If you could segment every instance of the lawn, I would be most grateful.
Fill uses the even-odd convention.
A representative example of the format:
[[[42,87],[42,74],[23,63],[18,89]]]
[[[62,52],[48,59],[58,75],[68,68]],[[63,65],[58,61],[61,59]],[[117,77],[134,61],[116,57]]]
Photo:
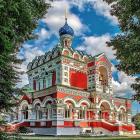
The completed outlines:
[[[127,138],[125,138],[117,139],[119,138],[115,139],[114,138],[112,139],[101,139],[104,140],[127,140]],[[53,139],[56,140],[82,140],[80,139],[76,139],[78,138],[74,139],[69,139],[65,138],[67,139]],[[140,138],[128,138],[130,140],[140,140]],[[30,139],[32,140],[42,140],[44,139]],[[98,139],[89,139],[92,140],[100,140]],[[31,138],[27,139],[22,139],[24,140],[28,140]],[[90,140],[88,139],[81,139],[84,140]],[[48,140],[53,140],[51,139],[45,139]]]

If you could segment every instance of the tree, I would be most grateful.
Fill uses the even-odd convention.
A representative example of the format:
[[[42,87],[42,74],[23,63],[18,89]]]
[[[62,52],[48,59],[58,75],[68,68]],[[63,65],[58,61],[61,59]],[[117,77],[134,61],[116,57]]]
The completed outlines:
[[[110,13],[112,16],[116,16],[118,19],[118,25],[123,34],[119,34],[108,42],[106,42],[108,46],[109,47],[113,46],[112,50],[116,50],[116,54],[115,55],[117,60],[120,60],[120,63],[117,65],[116,66],[117,69],[122,71],[126,73],[128,75],[134,76],[135,75],[139,75],[140,73],[140,0],[103,0],[105,1],[109,4],[112,4]],[[134,96],[134,99],[140,101],[140,78],[139,76],[135,79],[135,83],[130,86],[136,91],[136,93]]]
[[[140,114],[138,113],[138,109],[137,112],[136,117],[134,121],[135,121],[135,125],[137,130],[140,130]]]
[[[44,0],[0,0],[0,114],[4,109],[6,110],[10,110],[10,108],[16,106],[18,102],[17,97],[18,96],[22,93],[20,89],[16,88],[15,87],[17,83],[21,81],[20,77],[18,76],[24,72],[19,71],[20,68],[16,65],[20,65],[24,60],[23,59],[19,59],[17,56],[21,49],[23,43],[33,39],[37,39],[37,35],[33,34],[33,30],[34,30],[39,26],[38,21],[40,19],[47,13],[47,10],[50,6],[50,4],[44,2]]]

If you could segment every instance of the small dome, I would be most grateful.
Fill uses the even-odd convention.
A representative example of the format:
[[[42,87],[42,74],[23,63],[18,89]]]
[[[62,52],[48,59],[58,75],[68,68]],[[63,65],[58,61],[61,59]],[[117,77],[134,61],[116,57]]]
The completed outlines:
[[[67,21],[66,21],[64,26],[59,29],[59,33],[60,37],[62,35],[68,34],[72,36],[74,35],[74,31],[73,30],[67,23]]]

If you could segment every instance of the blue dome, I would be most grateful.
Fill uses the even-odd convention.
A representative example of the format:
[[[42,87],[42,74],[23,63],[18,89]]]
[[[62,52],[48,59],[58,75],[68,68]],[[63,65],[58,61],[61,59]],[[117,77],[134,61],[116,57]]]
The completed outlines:
[[[60,37],[62,35],[68,34],[72,36],[74,35],[74,31],[73,30],[67,23],[67,21],[66,21],[64,26],[59,29],[59,33]]]

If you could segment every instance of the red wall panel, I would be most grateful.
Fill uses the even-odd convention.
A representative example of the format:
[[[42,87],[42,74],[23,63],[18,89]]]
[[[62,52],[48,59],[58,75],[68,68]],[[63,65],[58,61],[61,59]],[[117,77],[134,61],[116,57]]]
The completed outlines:
[[[70,70],[69,73],[69,77],[71,86],[78,87],[78,88],[87,89],[87,78],[86,74],[80,73],[73,70]]]

